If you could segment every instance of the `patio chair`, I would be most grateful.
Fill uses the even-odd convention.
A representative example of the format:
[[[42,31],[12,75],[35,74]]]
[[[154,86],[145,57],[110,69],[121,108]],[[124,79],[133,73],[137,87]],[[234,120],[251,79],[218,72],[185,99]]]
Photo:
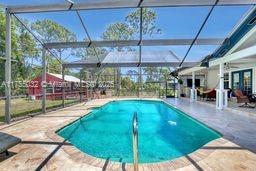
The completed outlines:
[[[244,103],[238,107],[245,107],[254,108],[254,106],[249,105],[250,101],[248,97],[243,94],[241,90],[237,89],[236,91],[235,89],[235,94],[237,98],[237,103]]]
[[[4,153],[7,155],[9,155],[8,149],[20,143],[21,141],[21,139],[11,135],[1,132],[0,133],[0,152],[1,154]]]

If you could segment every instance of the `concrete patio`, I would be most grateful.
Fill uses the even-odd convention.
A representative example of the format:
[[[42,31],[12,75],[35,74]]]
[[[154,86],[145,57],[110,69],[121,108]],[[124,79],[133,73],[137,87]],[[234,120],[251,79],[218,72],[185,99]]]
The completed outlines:
[[[92,107],[100,106],[114,99],[97,99],[84,104],[80,104],[59,110],[40,115],[7,125],[0,126],[0,131],[22,138],[22,143],[10,149],[11,155],[7,158],[1,155],[0,160],[0,170],[91,170],[133,170],[132,164],[116,163],[110,161],[97,159],[87,156],[78,150],[69,143],[63,140],[54,133],[60,126],[71,122],[88,113]],[[233,170],[255,170],[256,156],[256,133],[256,118],[248,116],[244,116],[228,111],[221,111],[217,110],[213,107],[201,104],[196,102],[192,103],[185,99],[166,99],[167,102],[173,104],[193,117],[205,123],[223,134],[223,138],[215,140],[207,144],[200,149],[186,156],[170,161],[162,162],[154,164],[146,164],[140,165],[140,170]]]
[[[252,117],[256,117],[256,104],[254,103],[250,103],[249,105],[255,108],[243,107],[238,107],[242,105],[243,104],[239,104],[236,102],[229,100],[228,103],[228,105],[226,109],[227,111],[231,111],[237,113],[239,113],[244,116],[244,115],[248,115]],[[197,101],[197,102],[215,107],[216,105],[216,101],[214,100],[208,101],[210,100],[202,99],[198,98]]]

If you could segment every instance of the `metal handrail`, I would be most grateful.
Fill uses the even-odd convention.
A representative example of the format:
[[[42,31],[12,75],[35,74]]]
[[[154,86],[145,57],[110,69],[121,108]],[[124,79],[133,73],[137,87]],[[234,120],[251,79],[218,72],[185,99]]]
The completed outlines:
[[[133,142],[133,150],[134,166],[134,171],[138,171],[139,170],[138,167],[138,158],[139,160],[138,151],[138,123],[137,112],[134,112],[133,119],[133,130],[132,134]]]

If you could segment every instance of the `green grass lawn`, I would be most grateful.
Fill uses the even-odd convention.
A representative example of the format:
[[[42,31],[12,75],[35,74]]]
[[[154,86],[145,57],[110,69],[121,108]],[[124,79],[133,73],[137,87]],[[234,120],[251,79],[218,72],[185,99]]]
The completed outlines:
[[[11,102],[11,111],[12,115],[11,117],[13,118],[27,115],[28,114],[36,113],[41,111],[42,100],[33,100],[35,101],[24,99],[12,99]],[[47,100],[46,103],[47,109],[50,109],[58,107],[62,105],[62,100]],[[5,109],[5,102],[4,100],[0,100],[0,122],[2,122],[4,121]],[[78,100],[65,100],[65,104],[69,104]]]

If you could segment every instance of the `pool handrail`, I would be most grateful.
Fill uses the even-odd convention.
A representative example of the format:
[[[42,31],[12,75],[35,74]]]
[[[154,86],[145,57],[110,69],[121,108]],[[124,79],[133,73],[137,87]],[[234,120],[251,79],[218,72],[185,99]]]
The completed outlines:
[[[134,171],[138,171],[139,170],[138,167],[138,162],[139,158],[138,153],[138,123],[137,112],[134,112],[133,119],[133,130],[132,134],[133,142],[133,152],[134,164],[133,162],[134,166]]]

